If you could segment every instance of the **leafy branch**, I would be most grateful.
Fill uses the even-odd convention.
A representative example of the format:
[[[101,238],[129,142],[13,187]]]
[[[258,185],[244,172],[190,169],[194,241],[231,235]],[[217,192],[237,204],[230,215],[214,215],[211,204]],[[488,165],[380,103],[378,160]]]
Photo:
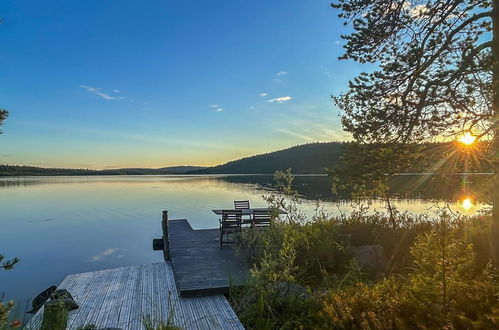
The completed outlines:
[[[2,255],[0,255],[0,269],[7,270],[9,270],[13,269],[14,265],[18,263],[21,260],[18,258],[14,258],[9,260],[3,261],[5,257]]]

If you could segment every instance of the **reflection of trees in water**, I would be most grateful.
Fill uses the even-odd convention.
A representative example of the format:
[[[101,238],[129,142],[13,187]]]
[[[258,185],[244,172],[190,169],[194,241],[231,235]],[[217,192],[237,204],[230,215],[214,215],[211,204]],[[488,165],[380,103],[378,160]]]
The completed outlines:
[[[257,190],[264,192],[273,190],[273,175],[232,175],[224,176],[218,175],[210,176],[206,175],[194,176],[176,176],[162,175],[160,176],[114,176],[98,177],[94,176],[88,177],[64,177],[8,178],[0,179],[0,188],[11,188],[28,187],[37,185],[58,184],[68,183],[73,184],[106,183],[155,184],[161,185],[168,184],[182,184],[215,186],[236,192],[245,191],[251,192]],[[480,175],[451,175],[444,177],[433,175],[402,175],[393,178],[390,183],[392,195],[397,198],[410,199],[437,200],[454,201],[460,198],[465,191],[471,191],[481,178],[486,176]],[[350,199],[347,191],[338,196],[333,196],[331,189],[331,182],[328,176],[305,176],[296,176],[292,186],[306,200],[323,200],[334,201]]]
[[[81,177],[61,176],[59,177],[55,176],[53,177],[18,177],[0,178],[0,188],[9,188],[28,187],[40,185],[54,184],[69,183],[80,183],[103,182],[107,181],[103,179],[98,181],[90,179],[91,178]]]
[[[38,181],[34,180],[33,181],[29,180],[14,180],[8,179],[10,180],[0,180],[0,188],[10,188],[27,187],[40,184],[46,184],[47,182]]]
[[[455,174],[451,175],[403,175],[392,178],[390,182],[391,190],[395,196],[402,198],[409,198],[414,199],[456,201],[462,198],[463,194],[474,191],[481,184],[480,181],[488,176],[484,175],[462,175]]]
[[[462,196],[464,190],[472,190],[474,185],[480,180],[481,176],[475,175],[471,175],[466,177],[461,175],[453,175],[445,177],[434,175],[402,175],[393,178],[390,182],[391,195],[396,198],[410,199],[455,201]],[[331,189],[331,180],[326,176],[296,176],[292,186],[304,199],[311,200],[316,200],[318,199],[331,201],[346,200],[350,199],[349,192],[345,192],[341,195],[333,195]],[[267,175],[259,176],[233,176],[219,177],[218,179],[237,184],[250,184],[257,185],[258,189],[268,191],[273,189],[273,176]]]

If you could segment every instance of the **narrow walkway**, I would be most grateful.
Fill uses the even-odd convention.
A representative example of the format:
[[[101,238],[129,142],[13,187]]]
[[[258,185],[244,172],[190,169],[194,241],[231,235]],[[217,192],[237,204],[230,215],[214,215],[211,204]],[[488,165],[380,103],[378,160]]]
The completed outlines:
[[[169,250],[178,289],[182,297],[188,297],[215,294],[228,294],[231,286],[241,286],[245,283],[249,273],[245,259],[235,252],[233,245],[225,245],[220,248],[219,239],[220,233],[218,229],[194,230],[186,219],[168,220]]]
[[[177,292],[171,263],[167,262],[162,262],[147,265],[128,267],[77,274],[67,276],[58,288],[67,289],[72,295],[80,308],[69,313],[68,329],[74,329],[88,325],[95,325],[99,328],[110,327],[125,329],[144,329],[143,318],[148,317],[157,322],[166,322],[170,317],[174,324],[184,329],[244,329],[225,297],[221,294],[194,298],[181,298]],[[39,329],[41,325],[43,307],[27,325],[25,329]]]

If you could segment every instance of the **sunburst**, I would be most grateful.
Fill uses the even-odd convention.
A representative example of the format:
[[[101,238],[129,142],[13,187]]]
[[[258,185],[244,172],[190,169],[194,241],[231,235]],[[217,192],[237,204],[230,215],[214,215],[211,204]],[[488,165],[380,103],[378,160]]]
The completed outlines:
[[[464,135],[459,138],[459,142],[460,142],[465,145],[472,145],[476,140],[476,136],[475,136],[469,132],[466,132]]]

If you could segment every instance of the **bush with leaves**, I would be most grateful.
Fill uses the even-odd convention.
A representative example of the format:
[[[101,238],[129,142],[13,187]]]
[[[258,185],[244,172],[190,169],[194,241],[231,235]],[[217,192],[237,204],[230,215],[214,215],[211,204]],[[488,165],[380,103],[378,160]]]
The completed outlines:
[[[9,322],[9,314],[13,309],[15,305],[13,301],[9,301],[5,303],[2,300],[3,296],[0,296],[0,329],[11,327],[15,328],[21,326],[20,321],[16,320]],[[0,270],[9,270],[13,269],[14,265],[19,262],[19,258],[15,258],[8,260],[4,261],[4,256],[0,254]]]
[[[491,248],[492,218],[483,216],[474,218],[451,216],[443,212],[437,219],[396,212],[394,225],[390,214],[367,213],[364,208],[347,216],[329,217],[320,211],[310,218],[299,211],[299,196],[288,188],[292,182],[291,172],[280,172],[275,176],[282,183],[274,194],[267,198],[271,207],[287,210],[288,214],[281,220],[276,220],[268,231],[247,230],[240,234],[238,245],[240,250],[250,252],[251,278],[247,286],[231,296],[232,305],[245,326],[251,329],[295,328],[356,329],[467,328],[497,328],[499,315],[497,273],[491,262]],[[351,246],[380,244],[391,258],[392,271],[380,280],[365,274],[351,254]]]
[[[483,268],[477,262],[473,246],[464,236],[460,235],[458,227],[447,224],[445,215],[442,223],[428,233],[419,235],[411,249],[415,267],[410,273],[404,276],[391,276],[375,284],[358,283],[354,286],[330,293],[324,298],[322,314],[324,324],[331,328],[346,329],[402,329],[425,328],[488,329],[498,328],[499,322],[498,313],[499,309],[497,272],[490,262]]]

